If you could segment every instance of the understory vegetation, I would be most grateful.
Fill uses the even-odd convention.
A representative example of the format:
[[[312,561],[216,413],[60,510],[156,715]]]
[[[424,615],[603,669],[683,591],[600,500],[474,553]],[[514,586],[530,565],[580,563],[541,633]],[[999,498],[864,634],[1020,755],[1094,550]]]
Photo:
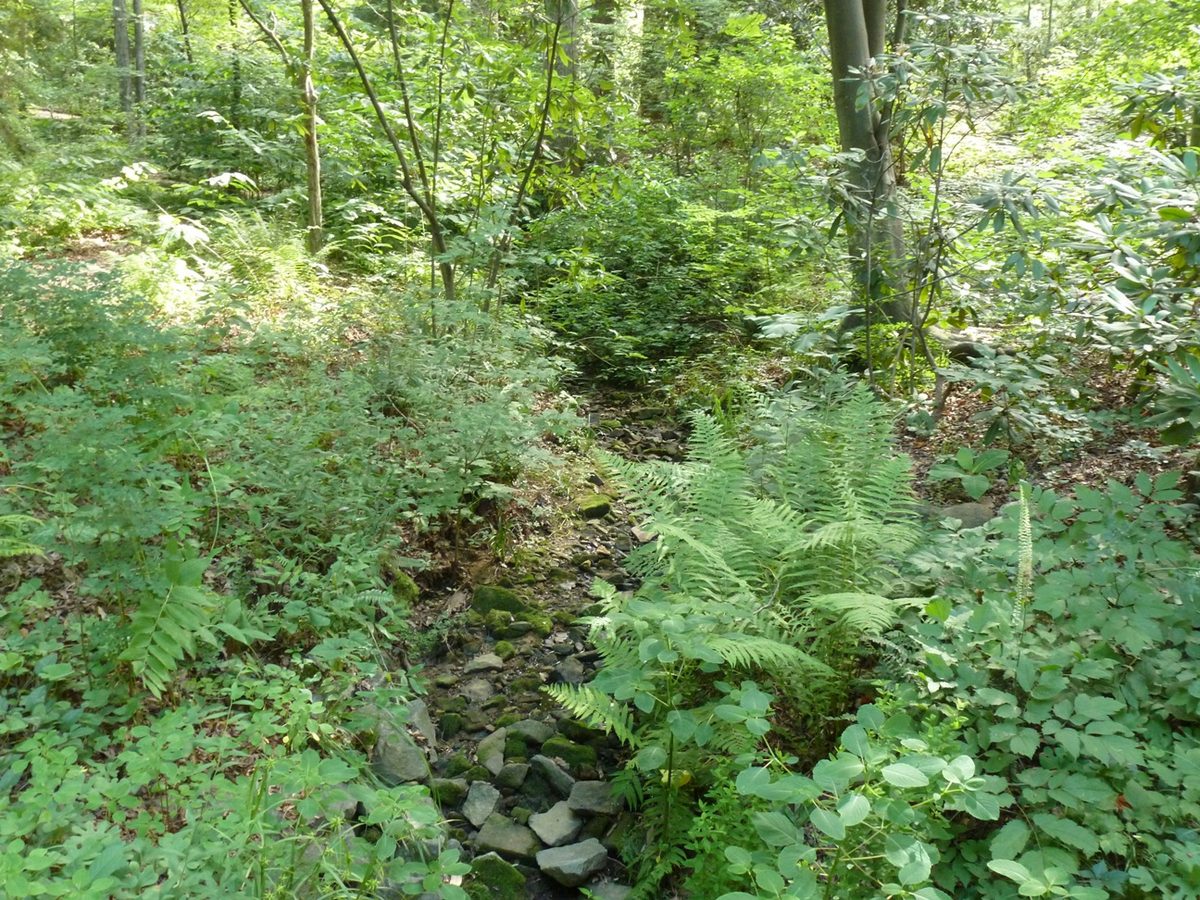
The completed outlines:
[[[0,891],[11,897],[350,897],[1013,898],[1200,897],[1200,466],[1200,6],[1163,0],[1030,3],[733,2],[404,4],[328,0],[29,0],[0,7]],[[433,787],[436,736],[418,722],[456,679],[428,679],[425,667],[495,650],[495,666],[558,650],[596,661],[587,677],[527,676],[548,720],[590,740],[586,780],[606,779],[624,811],[586,823],[603,859],[578,878],[523,850],[485,863],[475,819]],[[598,535],[620,577],[559,571],[545,548]],[[384,775],[379,750],[408,724],[420,733],[421,778]],[[524,598],[550,571],[590,583],[570,610]],[[509,711],[484,697],[473,750]],[[482,631],[518,609],[533,616],[498,643]],[[463,790],[497,776],[481,757],[461,771]],[[483,585],[512,605],[463,612]],[[525,737],[505,749],[529,770]]]

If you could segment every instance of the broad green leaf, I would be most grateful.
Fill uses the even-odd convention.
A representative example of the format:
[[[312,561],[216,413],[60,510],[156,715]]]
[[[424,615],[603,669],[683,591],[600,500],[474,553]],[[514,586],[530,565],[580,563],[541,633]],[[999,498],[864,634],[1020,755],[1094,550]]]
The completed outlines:
[[[810,814],[810,823],[834,840],[843,840],[846,835],[846,829],[841,817],[827,810],[817,807]]]
[[[970,756],[960,755],[946,765],[942,771],[943,779],[952,784],[964,784],[975,776],[976,768],[974,760]]]
[[[1093,831],[1080,825],[1072,820],[1044,813],[1037,813],[1032,818],[1039,830],[1070,846],[1080,850],[1089,857],[1095,855],[1099,849],[1099,839]]]
[[[863,795],[855,793],[848,796],[838,807],[838,813],[844,825],[848,828],[859,824],[867,818],[871,810],[871,804]]]
[[[1031,832],[1027,825],[1021,819],[1013,819],[1002,827],[994,836],[988,847],[994,859],[1014,860],[1024,849],[1029,839]]]
[[[987,863],[988,868],[1000,875],[1020,884],[1030,881],[1032,877],[1030,872],[1022,865],[1012,860],[1004,859],[992,860]]]
[[[760,838],[771,847],[782,847],[802,841],[802,835],[790,818],[780,811],[775,810],[756,813],[753,818],[754,825]]]
[[[885,781],[897,787],[904,788],[915,788],[927,786],[930,782],[928,777],[918,769],[911,765],[903,763],[895,763],[883,768],[882,775]]]
[[[70,676],[74,670],[72,665],[68,663],[54,663],[43,667],[37,670],[37,674],[42,680],[53,682],[62,680]]]

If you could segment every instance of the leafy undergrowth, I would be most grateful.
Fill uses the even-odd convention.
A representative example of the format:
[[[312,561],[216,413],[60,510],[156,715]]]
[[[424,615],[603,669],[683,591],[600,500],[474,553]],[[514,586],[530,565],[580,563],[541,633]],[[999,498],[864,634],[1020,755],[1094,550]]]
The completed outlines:
[[[633,596],[599,586],[604,611],[590,622],[605,668],[589,686],[551,689],[573,712],[611,730],[629,746],[632,756],[623,783],[647,825],[626,850],[640,870],[639,896],[651,896],[669,876],[690,896],[744,900],[771,897],[1188,897],[1200,890],[1200,692],[1193,677],[1200,651],[1193,513],[1173,472],[1061,494],[1024,485],[1002,516],[981,528],[950,532],[933,523],[919,531],[906,507],[908,462],[891,451],[888,414],[861,389],[828,411],[794,395],[758,407],[737,444],[711,419],[699,418],[687,463],[629,465],[613,459],[656,542],[633,561],[646,581]],[[822,761],[824,722],[850,723]]]
[[[398,676],[396,653],[420,640],[406,617],[417,588],[405,570],[423,566],[418,536],[454,526],[463,534],[506,500],[544,435],[568,429],[573,418],[544,399],[559,370],[542,355],[538,333],[457,307],[439,308],[437,334],[408,300],[339,290],[338,304],[287,316],[254,314],[255,291],[230,257],[208,271],[189,316],[130,290],[128,257],[111,273],[92,261],[16,262],[0,274],[0,558],[0,589],[6,597],[0,619],[0,881],[14,896],[359,896],[384,884],[461,895],[452,883],[467,867],[435,841],[440,814],[422,786],[384,786],[368,774],[367,749],[419,687]]]

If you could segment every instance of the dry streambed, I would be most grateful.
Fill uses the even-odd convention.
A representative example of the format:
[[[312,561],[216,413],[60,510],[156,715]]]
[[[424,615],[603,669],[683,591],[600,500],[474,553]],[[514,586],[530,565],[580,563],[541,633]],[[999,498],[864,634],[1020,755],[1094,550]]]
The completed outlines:
[[[429,688],[427,696],[409,703],[407,722],[380,726],[371,759],[376,775],[387,784],[427,783],[447,823],[445,840],[459,844],[474,868],[465,885],[472,898],[563,898],[583,896],[583,889],[602,900],[621,900],[630,893],[619,857],[620,843],[638,824],[607,781],[621,765],[621,749],[614,739],[571,718],[540,689],[548,683],[584,683],[593,677],[600,660],[576,620],[589,612],[591,583],[598,576],[625,590],[635,587],[619,563],[635,538],[631,516],[598,474],[566,503],[567,538],[540,554],[535,572],[509,571],[492,584],[456,585],[422,603],[458,610],[439,657],[427,661],[421,676]],[[595,402],[588,418],[601,445],[632,457],[679,458],[683,434],[656,409],[625,410]]]

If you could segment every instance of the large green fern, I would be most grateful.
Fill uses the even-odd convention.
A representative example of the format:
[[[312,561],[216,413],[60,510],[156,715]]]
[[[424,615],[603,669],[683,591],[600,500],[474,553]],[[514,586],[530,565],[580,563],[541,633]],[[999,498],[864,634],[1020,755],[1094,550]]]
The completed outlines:
[[[147,594],[140,602],[129,623],[130,641],[120,658],[130,663],[132,671],[155,697],[161,697],[171,677],[186,657],[196,656],[198,639],[214,645],[216,640],[209,627],[217,604],[212,593],[202,586],[202,577],[211,562],[203,558],[184,558],[176,547],[163,562],[166,585],[160,593]]]
[[[812,413],[793,397],[782,396],[760,405],[751,422],[749,447],[730,436],[712,416],[696,415],[687,458],[680,464],[631,462],[607,453],[602,460],[655,540],[630,554],[626,567],[643,581],[634,595],[623,595],[602,581],[594,585],[603,611],[589,620],[590,636],[605,662],[590,685],[554,685],[548,691],[577,718],[613,733],[635,751],[631,765],[647,778],[642,793],[661,809],[652,862],[644,867],[638,889],[650,889],[679,862],[679,785],[704,780],[714,758],[751,752],[767,726],[749,727],[748,718],[721,700],[735,680],[761,678],[788,694],[792,711],[817,721],[844,692],[858,653],[874,650],[908,601],[887,596],[895,561],[911,548],[917,536],[907,460],[893,452],[891,414],[861,387],[828,412]]]

